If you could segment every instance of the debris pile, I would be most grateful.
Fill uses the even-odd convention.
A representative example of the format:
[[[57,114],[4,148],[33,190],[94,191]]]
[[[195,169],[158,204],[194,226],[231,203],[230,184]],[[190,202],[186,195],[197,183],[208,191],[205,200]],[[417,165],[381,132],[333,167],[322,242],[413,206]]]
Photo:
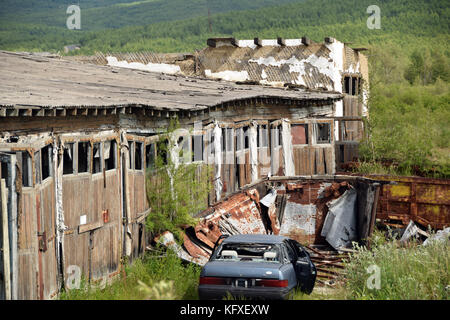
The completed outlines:
[[[305,247],[309,253],[312,261],[315,265],[317,269],[317,276],[316,281],[321,284],[326,285],[332,285],[336,284],[339,279],[341,272],[344,268],[343,261],[344,258],[348,257],[348,254],[344,252],[339,252],[332,249],[326,246],[320,245],[310,245]]]

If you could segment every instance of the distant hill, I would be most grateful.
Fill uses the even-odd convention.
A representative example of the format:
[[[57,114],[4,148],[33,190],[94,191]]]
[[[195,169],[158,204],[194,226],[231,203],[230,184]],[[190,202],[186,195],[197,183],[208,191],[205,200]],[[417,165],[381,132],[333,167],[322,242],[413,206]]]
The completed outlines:
[[[69,30],[64,26],[68,15],[64,12],[69,1],[57,0],[50,1],[24,0],[17,1],[7,0],[1,2],[0,19],[0,48],[10,50],[33,50],[54,51],[61,50],[65,44],[80,43],[83,47],[77,54],[88,54],[98,51],[152,51],[163,52],[190,51],[204,47],[208,37],[217,36],[234,36],[242,39],[282,37],[289,38],[297,38],[306,35],[316,41],[322,41],[324,36],[332,36],[342,41],[351,42],[355,45],[364,45],[389,41],[395,41],[408,48],[419,41],[445,47],[448,53],[450,21],[450,9],[447,1],[397,0],[387,0],[377,1],[381,11],[381,30],[372,30],[367,28],[366,23],[368,16],[366,9],[374,0],[296,0],[145,0],[141,1],[121,0],[84,1],[80,3],[82,10],[82,30]],[[207,15],[207,6],[211,10],[212,32],[209,31],[209,23]]]
[[[142,51],[165,52],[190,52],[204,48],[208,37],[233,36],[239,39],[251,39],[255,37],[270,39],[278,37],[295,38],[306,36],[315,41],[321,42],[327,35],[356,47],[366,47],[370,65],[370,85],[368,135],[370,139],[362,141],[359,155],[367,162],[360,167],[360,172],[407,174],[418,172],[437,177],[450,177],[450,8],[448,0],[225,0],[80,0],[82,30],[70,30],[66,28],[66,7],[76,1],[62,0],[0,0],[0,49],[15,51],[46,51],[61,52],[66,45],[79,44],[82,48],[68,53],[90,55],[97,51],[108,52],[133,52]],[[366,23],[368,18],[367,7],[374,4],[379,6],[381,13],[381,29],[369,29]],[[385,168],[380,164],[382,159],[390,159],[399,164],[397,168]],[[208,8],[212,15],[208,19]]]
[[[67,16],[66,11],[68,6],[72,4],[79,4],[82,15],[82,29],[86,31],[104,29],[114,29],[126,26],[143,25],[151,24],[163,21],[171,21],[204,16],[208,16],[208,10],[213,14],[235,11],[250,10],[296,2],[296,4],[304,0],[137,0],[85,0],[79,1],[57,0],[1,0],[0,5],[0,19],[16,23],[35,24],[50,27],[65,27]]]

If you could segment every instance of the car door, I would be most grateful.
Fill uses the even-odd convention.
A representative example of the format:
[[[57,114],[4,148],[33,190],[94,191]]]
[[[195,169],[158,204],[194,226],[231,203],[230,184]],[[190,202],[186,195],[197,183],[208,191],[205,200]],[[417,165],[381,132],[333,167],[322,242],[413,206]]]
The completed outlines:
[[[289,240],[289,243],[293,249],[296,254],[296,260],[293,262],[296,273],[298,286],[303,292],[310,294],[314,288],[316,277],[317,271],[315,266],[312,262],[310,258],[309,254],[303,247],[303,246],[296,241],[292,240]]]

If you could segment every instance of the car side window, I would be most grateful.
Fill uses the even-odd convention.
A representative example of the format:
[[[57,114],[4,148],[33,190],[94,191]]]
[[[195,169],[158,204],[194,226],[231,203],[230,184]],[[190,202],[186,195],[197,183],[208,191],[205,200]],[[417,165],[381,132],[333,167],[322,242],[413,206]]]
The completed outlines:
[[[298,241],[292,240],[293,247],[295,248],[297,255],[299,258],[303,258],[307,256],[307,252],[306,251],[302,246],[302,245],[297,242]]]
[[[293,261],[295,258],[295,254],[293,250],[289,244],[288,243],[284,243],[283,247],[285,248],[285,251],[287,255],[287,257],[289,260],[289,262]]]

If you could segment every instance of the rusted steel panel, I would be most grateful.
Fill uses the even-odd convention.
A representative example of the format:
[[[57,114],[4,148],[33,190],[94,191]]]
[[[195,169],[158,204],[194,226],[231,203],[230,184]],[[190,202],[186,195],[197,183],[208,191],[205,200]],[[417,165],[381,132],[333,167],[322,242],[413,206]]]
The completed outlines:
[[[382,186],[376,217],[386,223],[396,226],[405,226],[412,220],[425,227],[429,225],[433,228],[441,229],[450,225],[450,180],[446,179],[435,179],[419,177],[397,177],[373,175],[372,177],[381,180],[388,180],[397,182],[396,186],[387,184]]]
[[[222,234],[231,234],[240,233],[244,234],[259,233],[267,233],[261,217],[259,202],[259,195],[256,189],[252,189],[232,196],[227,200],[216,204],[212,209],[208,210],[206,215],[200,220],[199,224],[195,227],[195,231],[197,238],[211,248],[213,248],[214,244]]]

